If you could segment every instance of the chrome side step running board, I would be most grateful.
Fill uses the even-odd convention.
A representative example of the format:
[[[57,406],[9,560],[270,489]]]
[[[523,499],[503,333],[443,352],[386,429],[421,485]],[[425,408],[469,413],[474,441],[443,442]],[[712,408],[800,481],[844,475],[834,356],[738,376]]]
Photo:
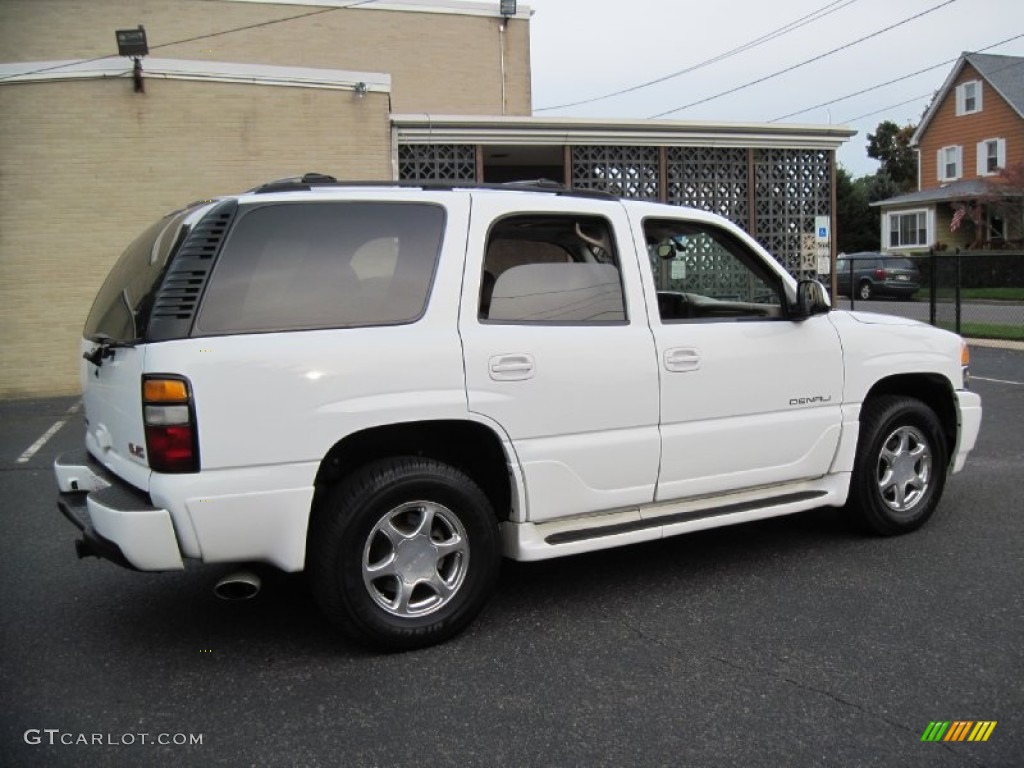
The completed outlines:
[[[529,561],[598,550],[647,541],[704,529],[786,515],[825,506],[840,506],[846,501],[849,479],[848,473],[840,473],[812,480],[774,488],[776,494],[766,498],[764,488],[706,498],[657,503],[630,509],[610,511],[553,521],[502,524],[503,553],[512,559]]]
[[[661,517],[636,520],[637,521],[553,533],[545,537],[545,543],[556,544],[578,541],[651,528],[662,527],[666,525],[760,509],[767,509],[784,505],[821,498],[828,494],[824,491],[808,491],[799,493],[789,494],[765,500],[743,502],[710,509],[686,512],[679,512]]]

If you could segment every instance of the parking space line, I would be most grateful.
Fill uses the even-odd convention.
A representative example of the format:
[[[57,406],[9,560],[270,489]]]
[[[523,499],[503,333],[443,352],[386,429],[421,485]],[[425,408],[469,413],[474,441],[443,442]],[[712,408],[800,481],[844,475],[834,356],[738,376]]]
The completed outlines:
[[[81,408],[82,402],[78,401],[68,409],[63,418],[57,421],[30,446],[25,450],[17,460],[17,463],[27,463]]]
[[[972,375],[971,380],[983,381],[993,383],[1006,384],[1020,386],[1024,386],[1024,382],[989,378]]]

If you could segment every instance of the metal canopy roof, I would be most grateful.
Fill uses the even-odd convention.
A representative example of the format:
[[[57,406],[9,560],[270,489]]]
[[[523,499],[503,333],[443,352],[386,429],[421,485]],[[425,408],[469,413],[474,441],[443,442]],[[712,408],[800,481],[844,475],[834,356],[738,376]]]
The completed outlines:
[[[845,126],[759,124],[653,120],[624,120],[514,116],[465,116],[418,114],[395,114],[391,119],[399,144],[423,144],[594,145],[685,146],[782,148],[835,150],[858,132]]]

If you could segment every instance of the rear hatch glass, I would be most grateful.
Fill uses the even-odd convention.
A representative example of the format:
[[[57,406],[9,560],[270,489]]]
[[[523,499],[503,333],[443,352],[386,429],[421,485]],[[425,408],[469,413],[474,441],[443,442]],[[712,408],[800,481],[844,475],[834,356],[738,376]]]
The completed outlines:
[[[889,258],[882,261],[882,263],[885,268],[891,270],[916,271],[917,269],[916,265],[909,259],[903,258]]]
[[[90,355],[91,360],[81,360],[83,399],[86,421],[86,446],[92,455],[114,473],[142,490],[148,490],[150,472],[147,458],[141,399],[141,379],[144,367],[145,345],[135,343],[144,337],[155,292],[171,256],[207,204],[200,204],[168,215],[150,227],[131,243],[114,266],[99,292],[85,325],[82,352]]]
[[[189,227],[185,224],[203,203],[171,213],[148,228],[128,246],[114,266],[97,295],[85,324],[84,337],[92,341],[109,340],[117,342],[131,342],[144,337],[155,292],[166,269],[168,260],[187,234]]]

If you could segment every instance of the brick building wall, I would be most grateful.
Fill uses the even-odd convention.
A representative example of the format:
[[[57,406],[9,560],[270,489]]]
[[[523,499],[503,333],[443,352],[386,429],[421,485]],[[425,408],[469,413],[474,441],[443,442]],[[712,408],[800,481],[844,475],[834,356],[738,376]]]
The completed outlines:
[[[0,59],[7,62],[99,57],[116,54],[115,29],[145,26],[152,55],[159,57],[390,73],[392,80],[392,112],[400,113],[502,115],[501,56],[497,3],[468,3],[465,7],[490,6],[493,15],[392,10],[403,4],[376,4],[370,8],[304,4],[280,4],[217,0],[33,0],[29,2],[0,2]],[[529,23],[526,18],[509,20],[504,36],[506,114],[527,115],[531,113]],[[228,30],[238,31],[174,45],[165,44]]]
[[[129,241],[161,216],[193,200],[244,190],[268,180],[312,170],[353,178],[391,179],[388,94],[371,92],[357,99],[351,91],[256,85],[146,79],[146,94],[134,94],[129,78],[16,84],[0,87],[0,325],[6,361],[0,369],[0,396],[67,394],[78,391],[78,345],[84,320],[103,278]]]
[[[0,79],[0,326],[8,362],[0,371],[0,397],[77,393],[78,345],[84,318],[105,275],[125,246],[156,218],[192,200],[243,190],[272,179],[316,170],[343,178],[388,179],[393,177],[390,113],[397,111],[449,114],[530,114],[529,11],[501,26],[497,2],[387,0],[362,9],[326,0],[286,3],[223,0],[27,0],[0,3],[0,65],[113,57],[128,70],[131,62],[116,57],[115,30],[145,25],[150,51],[143,68],[159,59],[197,63],[217,72],[226,64],[317,69],[356,76],[343,88],[145,78],[145,94],[134,93],[130,77],[17,82],[8,74]],[[380,73],[377,82],[391,82],[361,96],[352,90],[361,73]]]

